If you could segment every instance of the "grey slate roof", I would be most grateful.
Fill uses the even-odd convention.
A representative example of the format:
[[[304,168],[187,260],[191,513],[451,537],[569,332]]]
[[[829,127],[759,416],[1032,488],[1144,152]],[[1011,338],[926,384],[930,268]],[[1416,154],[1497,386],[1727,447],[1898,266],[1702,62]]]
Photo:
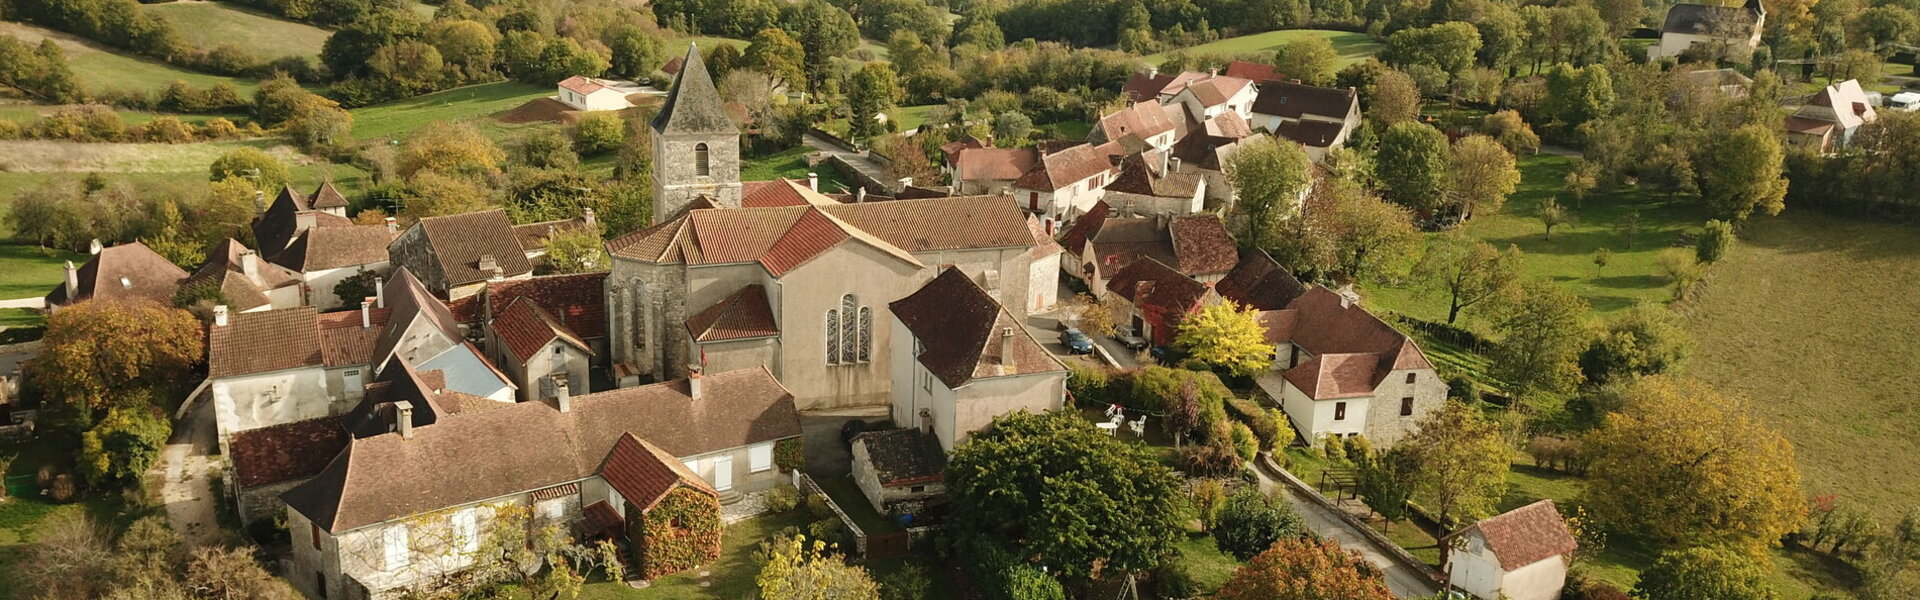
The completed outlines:
[[[682,68],[665,103],[650,125],[662,135],[681,134],[737,134],[738,130],[725,110],[711,76],[704,64],[696,44],[691,44]]]

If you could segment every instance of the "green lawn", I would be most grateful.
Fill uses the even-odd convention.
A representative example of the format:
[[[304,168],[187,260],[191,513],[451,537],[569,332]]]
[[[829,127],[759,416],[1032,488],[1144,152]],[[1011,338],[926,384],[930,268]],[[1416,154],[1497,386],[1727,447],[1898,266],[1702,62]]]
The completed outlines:
[[[514,108],[533,100],[555,94],[553,88],[513,82],[497,82],[453,89],[399,101],[351,110],[354,117],[353,134],[360,141],[400,137],[432,121],[460,121],[480,118]]]
[[[257,80],[218,76],[189,70],[157,61],[125,55],[70,35],[14,22],[0,22],[0,35],[9,35],[36,45],[44,38],[51,37],[62,47],[78,80],[90,90],[127,89],[158,91],[175,80],[183,80],[196,87],[205,88],[223,82],[232,83],[243,97],[251,97],[257,87]]]
[[[850,476],[816,478],[816,482],[825,493],[868,535],[898,532],[902,530],[898,523],[877,512],[862,494]]]
[[[10,299],[43,296],[65,281],[64,262],[71,259],[77,266],[85,262],[86,256],[57,250],[48,250],[29,245],[0,244],[0,299]],[[0,325],[15,325],[24,324],[5,317],[0,315]]]
[[[318,27],[277,18],[225,3],[209,2],[171,2],[173,3],[143,5],[143,10],[159,14],[172,23],[185,41],[201,48],[210,50],[224,44],[233,44],[269,59],[290,56],[317,57],[323,45],[332,32]]]
[[[804,157],[814,151],[811,147],[801,146],[762,157],[748,157],[744,159],[741,174],[742,181],[765,181],[780,178],[805,180],[809,172],[816,173],[820,179],[820,189],[824,192],[836,192],[843,189],[851,189],[853,184],[832,167],[824,164],[809,168]]]
[[[1224,39],[1209,43],[1181,49],[1189,54],[1239,54],[1275,50],[1289,42],[1307,36],[1316,36],[1328,39],[1340,56],[1339,64],[1343,66],[1375,55],[1383,46],[1363,33],[1327,30],[1297,29],[1272,31]],[[1157,65],[1164,62],[1169,51],[1144,57],[1148,62]]]
[[[1534,213],[1547,198],[1562,195],[1563,179],[1572,161],[1567,157],[1542,154],[1523,158],[1519,164],[1524,177],[1516,192],[1498,213],[1478,215],[1464,227],[1467,234],[1502,248],[1513,244],[1524,252],[1526,276],[1549,278],[1590,302],[1596,315],[1609,316],[1641,303],[1670,300],[1671,288],[1657,273],[1655,257],[1659,251],[1675,244],[1685,234],[1696,232],[1710,216],[1697,199],[1684,197],[1671,202],[1662,195],[1631,189],[1593,195],[1577,205],[1567,196],[1560,201],[1578,215],[1577,223],[1556,227],[1550,240]],[[1412,287],[1376,287],[1365,290],[1368,301],[1390,310],[1429,321],[1445,322],[1448,302],[1443,294],[1424,295]],[[1595,251],[1603,247],[1612,250],[1612,259],[1604,271],[1597,272],[1592,259]],[[1639,232],[1630,240],[1622,226],[1628,212],[1639,213]],[[1470,309],[1461,320],[1465,327],[1478,328]]]
[[[635,590],[620,582],[601,582],[588,584],[579,595],[579,600],[688,600],[699,599],[730,600],[747,597],[757,589],[754,582],[758,567],[751,558],[758,545],[787,528],[804,528],[807,523],[803,510],[779,515],[765,515],[737,523],[727,528],[723,536],[723,549],[718,561],[704,569],[711,574],[705,578],[700,577],[701,568],[655,580],[646,590]]]
[[[1232,555],[1219,551],[1212,537],[1206,533],[1189,532],[1176,545],[1181,561],[1186,567],[1199,590],[1209,594],[1219,589],[1242,564]]]

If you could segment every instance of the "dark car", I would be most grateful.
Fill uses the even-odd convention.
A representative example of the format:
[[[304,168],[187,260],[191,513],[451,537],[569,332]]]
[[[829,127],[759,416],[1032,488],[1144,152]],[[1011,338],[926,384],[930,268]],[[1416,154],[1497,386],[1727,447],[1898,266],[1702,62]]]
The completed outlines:
[[[1076,328],[1067,330],[1061,333],[1059,340],[1069,353],[1078,354],[1090,354],[1093,350],[1093,344],[1092,339]]]

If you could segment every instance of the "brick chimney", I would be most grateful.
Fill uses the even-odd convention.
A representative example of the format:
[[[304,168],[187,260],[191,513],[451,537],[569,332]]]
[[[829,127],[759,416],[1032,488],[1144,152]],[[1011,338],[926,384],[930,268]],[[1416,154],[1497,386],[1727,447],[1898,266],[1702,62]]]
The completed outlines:
[[[363,329],[371,329],[370,309],[379,301],[376,297],[367,297],[363,299],[363,303],[360,309],[360,315],[361,325]]]
[[[213,324],[217,327],[226,327],[229,323],[229,307],[224,305],[216,305],[213,309]]]
[[[690,366],[687,380],[690,398],[696,400],[702,398],[703,379],[702,368],[695,366]]]
[[[259,258],[257,253],[252,250],[242,250],[240,254],[240,264],[243,275],[251,282],[256,285],[262,284],[260,273]]]
[[[403,439],[412,439],[414,434],[412,422],[413,406],[410,401],[399,401],[394,403],[395,429]]]

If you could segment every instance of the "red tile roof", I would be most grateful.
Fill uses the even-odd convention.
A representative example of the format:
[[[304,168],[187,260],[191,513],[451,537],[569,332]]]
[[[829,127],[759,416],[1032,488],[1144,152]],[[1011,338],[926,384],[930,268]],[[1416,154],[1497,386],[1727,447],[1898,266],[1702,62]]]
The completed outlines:
[[[1218,216],[1208,214],[1175,217],[1168,225],[1168,235],[1177,264],[1173,265],[1180,272],[1191,276],[1223,274],[1231,270],[1238,260],[1238,245]]]
[[[346,208],[349,204],[347,200],[331,181],[325,181],[321,185],[312,196],[310,206],[315,209]]]
[[[1015,181],[1014,186],[1023,189],[1050,191],[1063,189],[1101,173],[1111,170],[1112,166],[1107,157],[1090,144],[1080,144],[1054,153],[1042,156],[1039,164]]]
[[[685,325],[693,339],[698,342],[707,342],[757,338],[773,336],[779,333],[764,287],[759,284],[751,284],[687,319]]]
[[[1031,336],[1021,323],[958,268],[947,268],[912,294],[889,304],[890,310],[912,334],[923,349],[916,359],[950,388],[957,388],[975,379],[993,377],[1064,371],[1065,367]],[[1013,336],[1012,366],[1005,364],[1003,335],[1010,330]]]
[[[575,75],[559,82],[558,86],[581,95],[588,95],[606,88],[607,87],[594,80],[585,76]]]
[[[605,338],[607,329],[605,283],[609,273],[602,272],[541,276],[520,280],[489,281],[484,292],[485,303],[495,311],[503,311],[516,299],[523,297],[532,299],[553,318],[583,339]],[[455,315],[456,321],[468,323],[477,322],[482,318],[476,306],[472,320],[463,320],[459,314]],[[448,306],[458,314],[457,301]]]
[[[491,257],[500,270],[503,277],[511,277],[531,272],[532,268],[505,212],[496,209],[456,215],[422,218],[414,226],[420,228],[431,251],[421,253],[437,263],[444,281],[440,283],[450,287],[486,280],[494,276],[478,267],[483,257]],[[409,239],[402,235],[401,241]]]
[[[1159,95],[1174,82],[1176,76],[1152,72],[1142,71],[1133,73],[1123,87],[1123,92],[1133,102],[1157,101]]]
[[[1110,193],[1115,192],[1167,198],[1193,198],[1198,195],[1203,178],[1196,173],[1178,172],[1157,173],[1149,167],[1144,155],[1136,152],[1123,160],[1120,173],[1105,189]]]
[[[829,218],[817,210],[805,210],[787,231],[767,249],[760,259],[761,264],[775,277],[783,275],[788,271],[808,261],[822,252],[852,237]]]
[[[226,326],[213,325],[209,331],[208,378],[219,378],[305,367],[320,366],[324,364],[316,321],[316,310],[310,306],[261,312],[232,314]]]
[[[682,262],[701,264],[764,262],[783,271],[799,263],[792,258],[820,245],[823,239],[843,235],[860,239],[890,252],[917,252],[982,248],[1028,247],[1033,243],[1022,213],[1014,203],[1002,196],[970,196],[821,206],[693,210],[665,223],[618,238],[608,244],[611,252],[620,257],[665,264]],[[777,243],[785,255],[777,260],[770,257]],[[831,217],[825,220],[801,217],[811,212]],[[952,227],[952,223],[968,223],[968,227]],[[838,234],[821,225],[831,224]],[[789,238],[796,229],[801,235]]]
[[[1317,355],[1307,361],[1288,370],[1283,374],[1284,378],[1311,399],[1326,400],[1368,396],[1373,394],[1375,369],[1381,358],[1378,353],[1364,353],[1352,354],[1329,353]]]
[[[74,296],[68,297],[64,284],[56,286],[44,299],[49,306],[62,306],[93,298],[124,299],[141,299],[169,303],[181,284],[189,276],[186,272],[138,241],[104,248],[78,268],[76,274],[78,285]]]
[[[494,318],[491,327],[513,357],[523,364],[539,353],[552,341],[560,340],[578,348],[589,355],[593,354],[591,348],[575,334],[557,321],[533,300],[526,297],[519,297],[512,300],[501,313]]]
[[[1104,201],[1096,201],[1092,208],[1078,219],[1063,233],[1060,241],[1061,245],[1066,252],[1078,256],[1084,251],[1086,242],[1096,235],[1103,227],[1106,220],[1112,211],[1112,207]]]
[[[235,483],[243,489],[312,476],[322,470],[347,444],[349,437],[333,416],[236,432],[229,440],[229,459],[233,467]]]
[[[811,204],[798,189],[807,186],[805,182],[793,183],[785,179],[743,183],[741,206],[749,208],[799,206],[806,206]]]
[[[1504,571],[1513,571],[1549,558],[1566,555],[1576,550],[1578,545],[1551,499],[1546,499],[1476,523],[1468,529],[1478,529],[1486,540],[1488,546],[1498,558]]]
[[[1102,116],[1097,126],[1106,140],[1117,141],[1130,135],[1142,140],[1175,130],[1175,124],[1158,101],[1141,101]]]
[[[967,148],[956,153],[955,163],[957,175],[965,180],[1014,180],[1031,170],[1038,159],[1038,152],[1031,148]]]
[[[1274,311],[1284,308],[1307,290],[1303,284],[1263,250],[1253,249],[1242,254],[1238,263],[1214,286],[1223,299],[1262,311]]]
[[[1125,299],[1139,307],[1155,309],[1165,314],[1184,314],[1197,310],[1211,289],[1208,285],[1181,273],[1156,260],[1148,258],[1132,263],[1114,274],[1108,282],[1108,291]]]
[[[1202,105],[1208,107],[1216,106],[1228,102],[1232,97],[1252,84],[1249,80],[1237,77],[1223,76],[1209,76],[1192,81],[1187,84],[1187,88]]]
[[[368,310],[369,327],[361,327],[360,310],[355,310],[318,314],[315,318],[323,364],[329,367],[337,367],[370,363],[372,352],[392,312],[388,309],[376,308]]]
[[[1271,65],[1240,60],[1235,60],[1230,62],[1224,71],[1225,75],[1249,80],[1255,82],[1265,82],[1277,79],[1281,76],[1275,67]]]
[[[1248,137],[1253,134],[1252,126],[1235,111],[1226,111],[1206,121],[1204,129],[1208,135],[1235,139]]]
[[[313,227],[300,233],[286,250],[273,257],[273,262],[292,270],[306,272],[388,262],[388,246],[396,235],[383,225],[351,225],[342,227]]]
[[[641,512],[651,510],[673,490],[682,486],[699,491],[717,498],[718,494],[697,475],[688,470],[683,462],[656,446],[629,433],[625,433],[615,443],[600,471],[600,476],[624,498],[638,507]]]

